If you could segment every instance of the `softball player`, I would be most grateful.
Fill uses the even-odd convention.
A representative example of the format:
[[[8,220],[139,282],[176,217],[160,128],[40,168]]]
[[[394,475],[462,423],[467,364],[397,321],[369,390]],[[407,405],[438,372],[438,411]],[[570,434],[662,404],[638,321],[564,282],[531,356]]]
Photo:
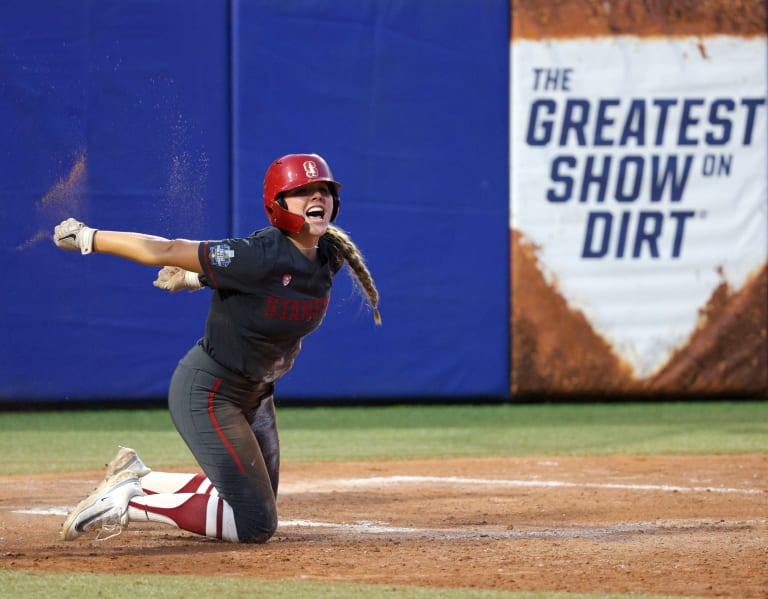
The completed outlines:
[[[163,522],[198,534],[235,542],[266,542],[277,529],[276,501],[279,471],[279,444],[273,396],[275,382],[291,368],[305,336],[318,327],[326,313],[333,278],[346,262],[371,305],[376,323],[380,324],[378,291],[358,248],[342,230],[332,224],[339,212],[339,186],[324,158],[314,154],[291,154],[274,161],[267,170],[264,182],[264,207],[271,226],[245,237],[210,241],[171,240],[137,233],[96,230],[70,217],[55,228],[54,243],[63,250],[114,254],[146,265],[163,266],[154,285],[169,291],[210,287],[213,291],[204,336],[180,361],[169,384],[169,408],[174,424],[205,474],[153,473],[131,448],[121,448],[108,466],[106,476],[96,490],[73,510],[63,525],[63,538],[69,541],[88,531],[102,529],[116,534],[131,521]]]

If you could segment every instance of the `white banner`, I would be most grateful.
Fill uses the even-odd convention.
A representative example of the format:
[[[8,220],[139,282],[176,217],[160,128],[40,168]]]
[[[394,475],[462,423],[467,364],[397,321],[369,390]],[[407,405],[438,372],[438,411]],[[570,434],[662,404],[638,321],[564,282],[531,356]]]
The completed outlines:
[[[645,378],[663,366],[675,349],[683,345],[695,329],[699,312],[723,281],[736,290],[765,262],[768,251],[766,101],[766,40],[723,36],[701,38],[644,38],[626,37],[560,40],[516,40],[511,43],[511,227],[538,247],[539,267],[572,307],[582,312],[593,328],[634,371],[636,378]]]

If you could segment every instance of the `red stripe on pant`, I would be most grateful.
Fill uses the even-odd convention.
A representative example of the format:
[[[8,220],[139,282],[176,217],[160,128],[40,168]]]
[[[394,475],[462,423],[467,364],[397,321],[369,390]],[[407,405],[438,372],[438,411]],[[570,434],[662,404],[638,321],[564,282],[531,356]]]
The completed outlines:
[[[215,430],[235,462],[241,474],[245,474],[245,470],[239,458],[235,452],[234,449],[221,428],[214,411],[214,401],[216,393],[222,383],[222,379],[218,378],[209,394],[208,403],[208,413]]]
[[[222,538],[223,523],[224,501],[219,496],[218,501],[217,517],[216,528],[216,535],[218,539]]]

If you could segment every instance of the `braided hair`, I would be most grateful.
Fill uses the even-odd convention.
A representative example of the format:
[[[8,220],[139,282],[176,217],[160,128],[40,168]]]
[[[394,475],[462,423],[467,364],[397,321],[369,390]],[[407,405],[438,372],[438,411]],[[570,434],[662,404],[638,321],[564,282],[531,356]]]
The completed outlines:
[[[367,267],[363,256],[359,249],[344,230],[334,225],[330,224],[323,237],[331,243],[337,250],[335,257],[336,262],[332,265],[335,271],[339,270],[346,262],[353,277],[353,281],[364,292],[373,311],[374,322],[380,326],[382,322],[378,307],[379,299],[379,294],[370,272]]]

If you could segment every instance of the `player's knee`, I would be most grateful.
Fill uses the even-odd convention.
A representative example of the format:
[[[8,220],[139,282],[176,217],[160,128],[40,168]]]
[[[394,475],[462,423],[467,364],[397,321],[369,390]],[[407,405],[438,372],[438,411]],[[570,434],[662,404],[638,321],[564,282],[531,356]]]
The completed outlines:
[[[259,518],[249,522],[247,526],[242,527],[238,526],[238,534],[240,542],[247,543],[266,543],[276,532],[278,525],[278,519],[276,509],[267,509]]]
[[[240,540],[241,542],[246,543],[262,544],[267,542],[275,534],[277,527],[275,524],[275,526],[260,530],[255,530],[250,533],[246,538]]]

